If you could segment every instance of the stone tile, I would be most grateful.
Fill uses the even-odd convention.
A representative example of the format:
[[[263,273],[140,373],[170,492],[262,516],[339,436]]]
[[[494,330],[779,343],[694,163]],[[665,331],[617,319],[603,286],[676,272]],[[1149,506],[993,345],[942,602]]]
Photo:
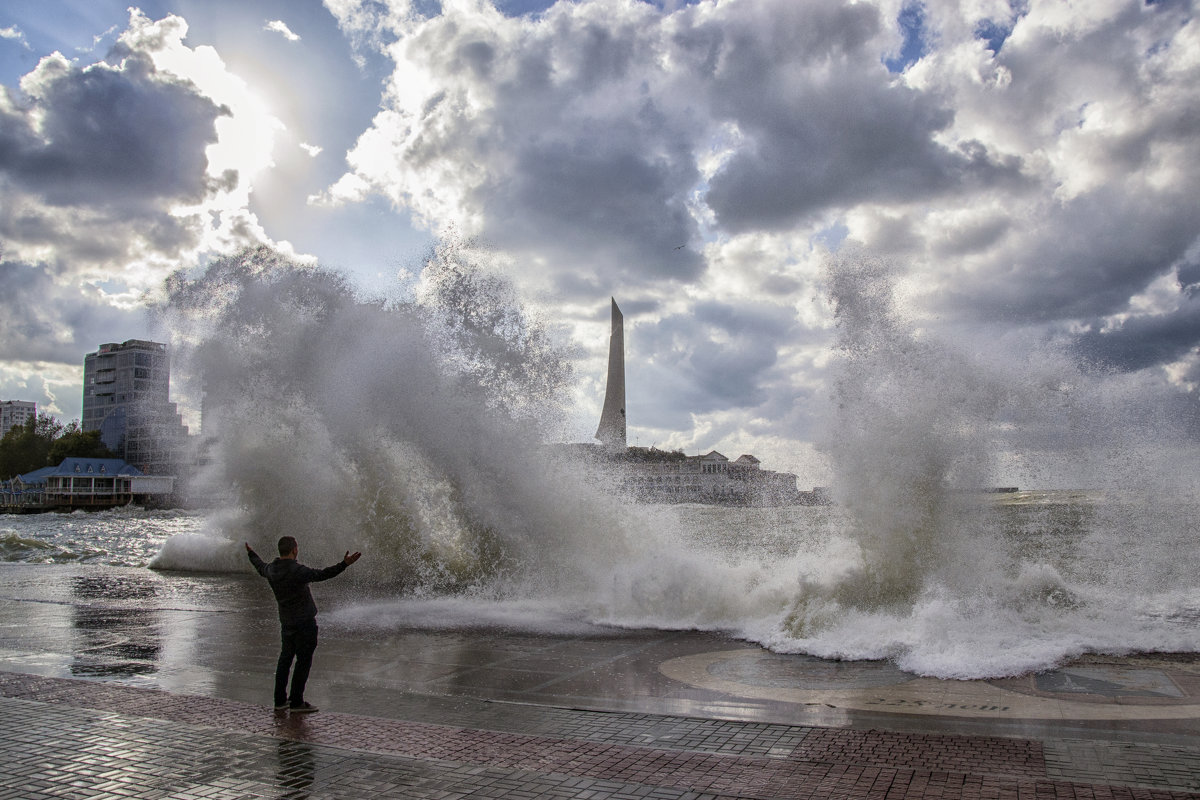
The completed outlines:
[[[937,681],[913,678],[884,663],[840,662],[776,654],[717,635],[691,632],[617,631],[586,636],[509,635],[483,630],[365,632],[335,614],[350,595],[321,594],[324,621],[309,697],[325,711],[310,718],[275,717],[268,704],[278,631],[262,585],[251,578],[175,575],[116,570],[115,595],[94,579],[113,577],[83,566],[49,569],[7,565],[0,575],[0,716],[0,756],[24,748],[42,758],[0,762],[0,796],[178,797],[280,796],[281,788],[315,797],[481,797],[485,796],[708,797],[1036,796],[1165,797],[1195,795],[1200,728],[1200,656],[1182,654],[1084,658],[1039,684],[1036,675],[997,681]],[[180,758],[189,766],[189,780],[176,780]]]
[[[0,792],[24,786],[24,796],[226,798],[283,797],[619,797],[887,797],[895,788],[905,797],[1138,797],[1189,797],[1200,756],[1195,748],[1066,741],[1055,747],[1025,739],[851,730],[529,707],[512,709],[524,731],[507,732],[335,713],[279,719],[268,710],[228,700],[188,697],[128,686],[0,672]]]

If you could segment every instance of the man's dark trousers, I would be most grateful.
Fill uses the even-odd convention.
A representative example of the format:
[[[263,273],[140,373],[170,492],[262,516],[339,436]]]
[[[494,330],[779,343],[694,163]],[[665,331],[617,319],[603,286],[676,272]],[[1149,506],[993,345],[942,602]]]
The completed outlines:
[[[318,638],[318,628],[315,619],[300,624],[281,628],[281,650],[276,670],[274,698],[276,707],[289,704],[294,707],[302,704],[305,686],[310,672]],[[291,671],[291,691],[289,699],[287,691],[289,671]],[[294,658],[295,668],[291,669]]]

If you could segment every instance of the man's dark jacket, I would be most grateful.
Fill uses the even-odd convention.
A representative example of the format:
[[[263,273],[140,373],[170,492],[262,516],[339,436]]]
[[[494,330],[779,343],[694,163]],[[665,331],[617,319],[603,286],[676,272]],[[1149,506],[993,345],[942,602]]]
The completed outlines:
[[[258,573],[267,579],[277,601],[281,626],[286,629],[309,624],[314,621],[317,614],[317,607],[308,586],[309,583],[323,581],[339,575],[348,566],[343,560],[325,569],[314,569],[301,564],[295,559],[277,558],[268,565],[254,551],[248,551],[248,557]]]

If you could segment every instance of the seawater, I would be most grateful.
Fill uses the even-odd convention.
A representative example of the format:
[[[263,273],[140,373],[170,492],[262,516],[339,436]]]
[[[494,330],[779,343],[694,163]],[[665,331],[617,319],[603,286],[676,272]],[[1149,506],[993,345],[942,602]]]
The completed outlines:
[[[787,652],[837,659],[885,659],[912,673],[945,678],[997,677],[1044,669],[1085,652],[1200,651],[1198,438],[1195,398],[1180,390],[1146,392],[1145,377],[1096,374],[1049,341],[941,340],[908,315],[889,265],[850,257],[831,265],[826,287],[837,327],[823,379],[828,402],[782,414],[780,437],[816,443],[820,462],[804,466],[830,488],[833,506],[762,509],[628,504],[616,492],[621,477],[555,443],[574,383],[548,329],[525,315],[511,287],[452,247],[440,249],[426,266],[411,301],[361,299],[341,277],[257,250],[212,262],[201,276],[173,283],[162,321],[172,329],[173,366],[203,382],[208,448],[192,489],[227,500],[223,512],[173,516],[124,510],[97,514],[4,519],[5,559],[143,566],[163,571],[247,572],[243,540],[268,555],[281,534],[297,535],[307,564],[331,564],[350,548],[366,554],[344,579],[358,600],[325,616],[325,623],[381,632],[407,627],[481,627],[564,635],[637,628],[713,631]],[[978,490],[1003,484],[1056,489],[999,495]]]
[[[614,494],[621,476],[555,447],[577,384],[547,327],[525,313],[513,288],[460,246],[446,246],[430,257],[409,300],[362,299],[340,276],[256,250],[210,263],[202,275],[172,283],[162,320],[172,331],[173,366],[204,386],[208,448],[196,488],[231,495],[227,511],[167,540],[150,565],[161,570],[246,570],[242,539],[268,554],[279,535],[297,534],[306,562],[330,564],[351,548],[368,554],[345,580],[363,586],[363,601],[326,622],[380,631],[401,626],[479,626],[569,634],[604,627],[708,630],[760,643],[775,651],[844,659],[887,659],[914,673],[950,678],[1013,675],[1091,651],[1199,650],[1196,535],[1200,460],[1195,398],[1179,388],[1147,393],[1145,376],[1099,375],[1053,342],[938,337],[905,307],[896,269],[867,257],[831,261],[826,287],[836,330],[819,377],[826,400],[776,410],[781,440],[814,442],[819,457],[794,469],[821,477],[836,505],[821,508],[743,509],[629,505]],[[1089,490],[993,496],[978,489],[1006,485]]]
[[[205,529],[207,517],[203,513],[172,510],[150,511],[134,506],[103,511],[83,511],[19,515],[0,514],[0,561],[12,563],[50,564],[84,564],[123,567],[143,567],[148,565],[171,537],[196,534]]]
[[[364,558],[351,575],[365,587],[361,601],[327,615],[325,623],[381,632],[403,628],[488,628],[556,635],[581,635],[614,628],[704,629],[759,643],[779,653],[803,653],[833,659],[886,659],[916,674],[950,678],[998,677],[1046,668],[1087,652],[1200,651],[1200,557],[1194,543],[1200,509],[1185,502],[1147,509],[1134,497],[1100,493],[1026,492],[969,497],[976,547],[947,553],[934,550],[919,555],[926,566],[914,595],[892,602],[849,592],[871,559],[845,510],[838,507],[735,508],[712,506],[625,506],[626,536],[635,543],[587,566],[588,580],[571,587],[529,571],[450,590],[420,585],[388,586],[385,555],[364,544]],[[104,512],[0,517],[4,561],[24,563],[100,565],[225,573],[249,570],[228,514],[124,509]],[[989,531],[987,546],[979,545],[979,530]]]

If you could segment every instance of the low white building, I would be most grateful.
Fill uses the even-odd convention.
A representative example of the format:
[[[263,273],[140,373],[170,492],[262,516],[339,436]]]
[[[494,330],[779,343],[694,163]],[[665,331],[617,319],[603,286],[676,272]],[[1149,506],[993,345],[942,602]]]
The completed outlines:
[[[622,482],[622,488],[636,499],[645,502],[690,503],[711,503],[735,505],[786,505],[801,502],[801,494],[797,489],[797,477],[793,474],[760,469],[760,461],[752,455],[743,455],[733,462],[715,450],[701,456],[686,456],[681,453],[664,453],[654,450],[652,455],[637,452],[637,448],[631,448]]]

